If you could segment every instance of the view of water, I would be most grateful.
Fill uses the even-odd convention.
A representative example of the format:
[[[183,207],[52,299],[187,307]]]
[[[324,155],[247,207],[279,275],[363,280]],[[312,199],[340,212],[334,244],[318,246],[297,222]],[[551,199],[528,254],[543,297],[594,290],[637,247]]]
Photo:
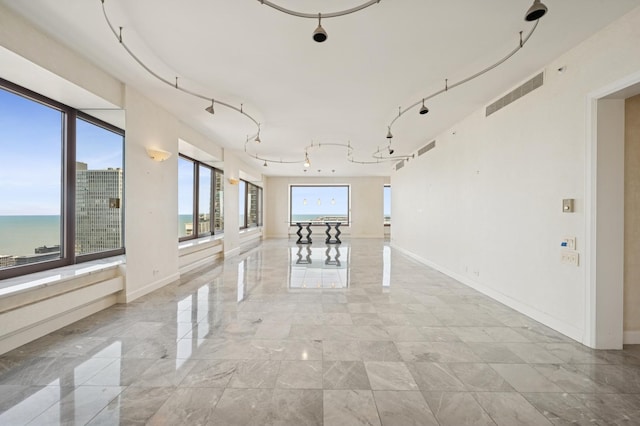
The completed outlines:
[[[48,216],[0,216],[0,255],[23,255],[34,254],[34,249],[45,245],[49,247],[60,244],[60,216],[54,215]]]

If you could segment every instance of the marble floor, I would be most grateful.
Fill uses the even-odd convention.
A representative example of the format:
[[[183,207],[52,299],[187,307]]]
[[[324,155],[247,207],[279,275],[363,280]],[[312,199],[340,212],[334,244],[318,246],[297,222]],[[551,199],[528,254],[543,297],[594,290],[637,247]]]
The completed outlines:
[[[184,274],[179,281],[127,305],[116,305],[0,357],[0,425],[88,424],[93,425],[380,425],[583,425],[640,424],[640,347],[628,347],[621,351],[593,351],[392,249],[382,240],[347,240],[339,248],[316,245],[301,248],[286,240],[270,240],[236,257]]]

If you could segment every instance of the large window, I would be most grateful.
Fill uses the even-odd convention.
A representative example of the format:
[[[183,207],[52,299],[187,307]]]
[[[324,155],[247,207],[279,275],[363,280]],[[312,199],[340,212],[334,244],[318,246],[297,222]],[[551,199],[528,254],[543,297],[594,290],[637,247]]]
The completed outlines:
[[[347,185],[314,185],[310,186],[296,185],[290,185],[290,224],[292,225],[298,222],[309,222],[316,225],[328,222],[340,222],[344,225],[349,225],[350,219],[350,207],[349,197],[350,187]]]
[[[383,191],[383,200],[384,208],[383,206],[384,224],[385,226],[389,226],[391,223],[391,189],[390,185],[385,185]]]
[[[114,129],[85,118],[79,118],[76,123],[76,230],[75,248],[78,255],[116,250],[123,247],[123,199],[124,183],[123,160],[123,135]]]
[[[124,132],[108,124],[9,82],[0,79],[0,195],[3,201],[0,205],[0,279],[6,278],[106,256],[123,253],[123,154]]]
[[[240,229],[261,226],[262,224],[262,188],[249,182],[241,180],[239,184],[239,224]]]
[[[178,165],[178,231],[179,241],[201,237],[223,232],[223,215],[222,211],[223,205],[223,173],[219,170],[213,168],[188,157],[180,155]]]

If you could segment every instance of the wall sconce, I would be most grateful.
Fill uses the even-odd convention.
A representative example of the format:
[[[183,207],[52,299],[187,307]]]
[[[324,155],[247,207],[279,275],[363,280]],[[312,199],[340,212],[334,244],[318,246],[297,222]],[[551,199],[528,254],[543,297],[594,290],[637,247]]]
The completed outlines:
[[[239,179],[235,178],[229,178],[228,180],[231,185],[235,185],[239,184]]]
[[[167,151],[155,148],[146,148],[147,153],[148,155],[152,160],[160,162],[165,161],[171,157],[172,153]]]

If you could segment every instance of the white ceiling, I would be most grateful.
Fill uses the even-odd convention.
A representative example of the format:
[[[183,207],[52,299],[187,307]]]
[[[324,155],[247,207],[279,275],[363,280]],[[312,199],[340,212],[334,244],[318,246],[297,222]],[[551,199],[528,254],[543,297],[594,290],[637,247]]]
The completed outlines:
[[[261,144],[249,143],[252,153],[272,159],[303,160],[305,147],[311,143],[352,143],[355,159],[369,161],[377,147],[385,148],[387,124],[397,115],[399,106],[405,107],[444,86],[444,80],[457,81],[495,62],[518,45],[518,31],[528,32],[532,25],[522,19],[532,0],[451,0],[438,2],[422,0],[386,0],[354,14],[322,20],[329,37],[325,43],[315,43],[310,37],[318,21],[290,16],[260,4],[260,0],[191,0],[187,2],[160,0],[105,0],[105,7],[114,26],[122,26],[125,41],[148,66],[170,81],[179,76],[181,86],[237,106],[244,102],[244,109],[262,123]],[[422,117],[414,110],[399,119],[394,128],[393,146],[397,154],[410,154],[444,130],[540,70],[553,59],[640,4],[640,0],[544,0],[549,9],[529,43],[508,62],[483,77],[429,101],[430,113]],[[246,136],[255,132],[250,120],[218,105],[214,117],[204,111],[208,103],[181,93],[155,80],[126,54],[105,23],[100,0],[0,0],[6,5],[121,80],[133,86],[227,149],[242,152]],[[313,166],[304,174],[302,165],[271,164],[262,171],[268,175],[337,175],[341,176],[390,175],[391,163],[360,165],[347,162],[345,148],[327,146],[308,150]],[[279,5],[302,12],[333,12],[363,4],[363,0],[278,0]],[[246,157],[248,162],[261,163]]]

